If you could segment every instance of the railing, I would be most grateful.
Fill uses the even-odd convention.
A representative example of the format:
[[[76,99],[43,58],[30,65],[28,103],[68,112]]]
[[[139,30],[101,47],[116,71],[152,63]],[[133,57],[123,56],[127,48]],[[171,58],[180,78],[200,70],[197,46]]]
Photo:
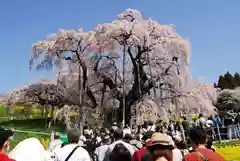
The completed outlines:
[[[229,140],[240,139],[240,124],[235,124],[237,125],[233,125],[222,127],[217,126],[217,127],[211,129],[212,131],[212,135],[211,135],[213,140],[216,141],[220,141],[220,142],[225,140]]]
[[[6,117],[0,117],[0,122],[3,121],[17,120],[32,119],[42,118],[42,116],[40,115],[31,115],[29,116],[12,116],[8,117],[10,116]]]
[[[52,134],[50,133],[42,132],[32,131],[18,130],[12,129],[14,132],[21,133],[33,134],[46,135],[50,136]]]

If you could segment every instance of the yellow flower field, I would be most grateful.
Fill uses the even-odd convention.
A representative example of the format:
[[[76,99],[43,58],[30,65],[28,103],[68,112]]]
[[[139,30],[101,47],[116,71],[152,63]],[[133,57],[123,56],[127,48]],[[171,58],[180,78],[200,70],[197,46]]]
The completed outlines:
[[[240,146],[229,146],[225,147],[221,147],[219,148],[215,147],[216,152],[218,153],[226,159],[224,160],[240,160]]]

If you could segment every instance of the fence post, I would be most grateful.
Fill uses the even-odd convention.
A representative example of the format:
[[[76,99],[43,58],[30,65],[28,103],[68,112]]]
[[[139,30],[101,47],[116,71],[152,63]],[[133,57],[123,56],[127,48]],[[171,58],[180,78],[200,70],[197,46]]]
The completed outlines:
[[[235,128],[236,132],[236,136],[239,140],[240,136],[240,125],[239,122],[236,126],[236,130]]]
[[[232,125],[231,125],[227,127],[227,129],[228,127],[227,132],[229,136],[229,139],[232,140]]]
[[[182,124],[180,122],[179,125],[180,123],[180,127],[182,134],[184,143],[185,142],[186,143],[185,131]]]
[[[219,142],[223,141],[221,139],[221,136],[219,126],[217,122],[217,128],[219,141]]]
[[[54,139],[55,132],[53,131],[52,130],[50,138],[50,142],[52,142]]]

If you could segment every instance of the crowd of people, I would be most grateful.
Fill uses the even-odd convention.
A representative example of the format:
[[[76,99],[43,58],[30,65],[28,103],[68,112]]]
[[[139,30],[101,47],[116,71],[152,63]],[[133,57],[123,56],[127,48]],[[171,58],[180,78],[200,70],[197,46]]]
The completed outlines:
[[[0,161],[79,161],[183,161],[181,160],[190,161],[222,161],[225,159],[215,152],[212,146],[212,141],[208,135],[205,125],[202,125],[205,119],[199,119],[203,116],[200,115],[197,120],[195,125],[188,126],[183,118],[181,122],[182,126],[177,122],[172,121],[168,124],[161,121],[153,124],[152,122],[148,123],[144,123],[141,127],[135,127],[131,128],[128,126],[122,127],[115,122],[111,128],[99,128],[91,129],[87,127],[84,128],[84,134],[80,135],[79,129],[68,129],[67,133],[67,140],[62,140],[59,133],[57,131],[52,138],[48,148],[45,150],[38,139],[34,138],[30,138],[22,141],[9,153],[7,154],[9,147],[8,139],[13,135],[13,131],[4,129],[0,129]],[[180,129],[184,128],[185,138],[184,140]]]

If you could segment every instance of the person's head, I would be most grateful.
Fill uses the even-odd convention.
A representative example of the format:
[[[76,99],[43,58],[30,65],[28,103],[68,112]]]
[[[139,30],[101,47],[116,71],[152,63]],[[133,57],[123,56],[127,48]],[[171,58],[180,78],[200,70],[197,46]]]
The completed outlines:
[[[124,139],[123,138],[123,131],[119,128],[117,128],[113,133],[113,137],[115,141],[118,140]]]
[[[149,131],[140,139],[143,141],[144,145],[146,141],[151,138],[154,132],[153,131]]]
[[[111,139],[109,135],[105,135],[102,139],[102,143],[103,145],[107,145],[111,143]]]
[[[189,131],[189,138],[191,142],[191,146],[194,148],[198,147],[200,145],[204,145],[206,143],[207,137],[205,130],[199,127],[195,127],[197,128],[191,128]]]
[[[57,139],[55,140],[60,139],[60,133],[58,132],[57,131],[54,135],[54,139]]]
[[[155,132],[161,132],[162,126],[161,125],[157,125],[155,128]]]
[[[203,117],[203,114],[201,112],[199,115],[199,118]]]
[[[165,134],[159,133],[154,133],[151,138],[149,143],[148,141],[147,145],[148,149],[152,156],[153,160],[154,161],[158,160],[160,158],[164,158],[168,160],[169,161],[173,159],[173,152],[172,154],[173,146],[169,136]]]
[[[78,143],[80,138],[80,133],[78,129],[74,128],[70,129],[67,131],[68,142],[71,143]]]
[[[180,123],[176,123],[174,127],[174,130],[179,131],[180,131]]]
[[[147,121],[144,121],[144,125],[143,123],[142,128],[147,128],[148,124]]]
[[[127,143],[131,142],[129,141],[133,139],[132,135],[128,133],[126,133],[124,137],[124,141],[129,142]]]
[[[197,115],[193,115],[192,118],[193,121],[195,121],[200,117]]]
[[[151,126],[153,126],[154,125],[152,121],[149,121],[148,125]]]
[[[188,148],[188,144],[183,141],[179,141],[175,140],[177,141],[174,140],[175,144],[177,148],[183,150]]]
[[[83,126],[83,130],[85,130],[89,128],[87,127],[89,126],[85,125]]]
[[[13,134],[13,131],[4,129],[2,128],[0,128],[0,152],[4,152],[3,153],[7,152],[8,148],[9,150],[8,138],[12,136],[13,136],[14,132]]]
[[[131,161],[131,154],[129,150],[121,143],[117,144],[116,144],[110,155],[110,160],[113,161]]]
[[[213,116],[212,115],[208,117],[208,120],[213,120]]]

